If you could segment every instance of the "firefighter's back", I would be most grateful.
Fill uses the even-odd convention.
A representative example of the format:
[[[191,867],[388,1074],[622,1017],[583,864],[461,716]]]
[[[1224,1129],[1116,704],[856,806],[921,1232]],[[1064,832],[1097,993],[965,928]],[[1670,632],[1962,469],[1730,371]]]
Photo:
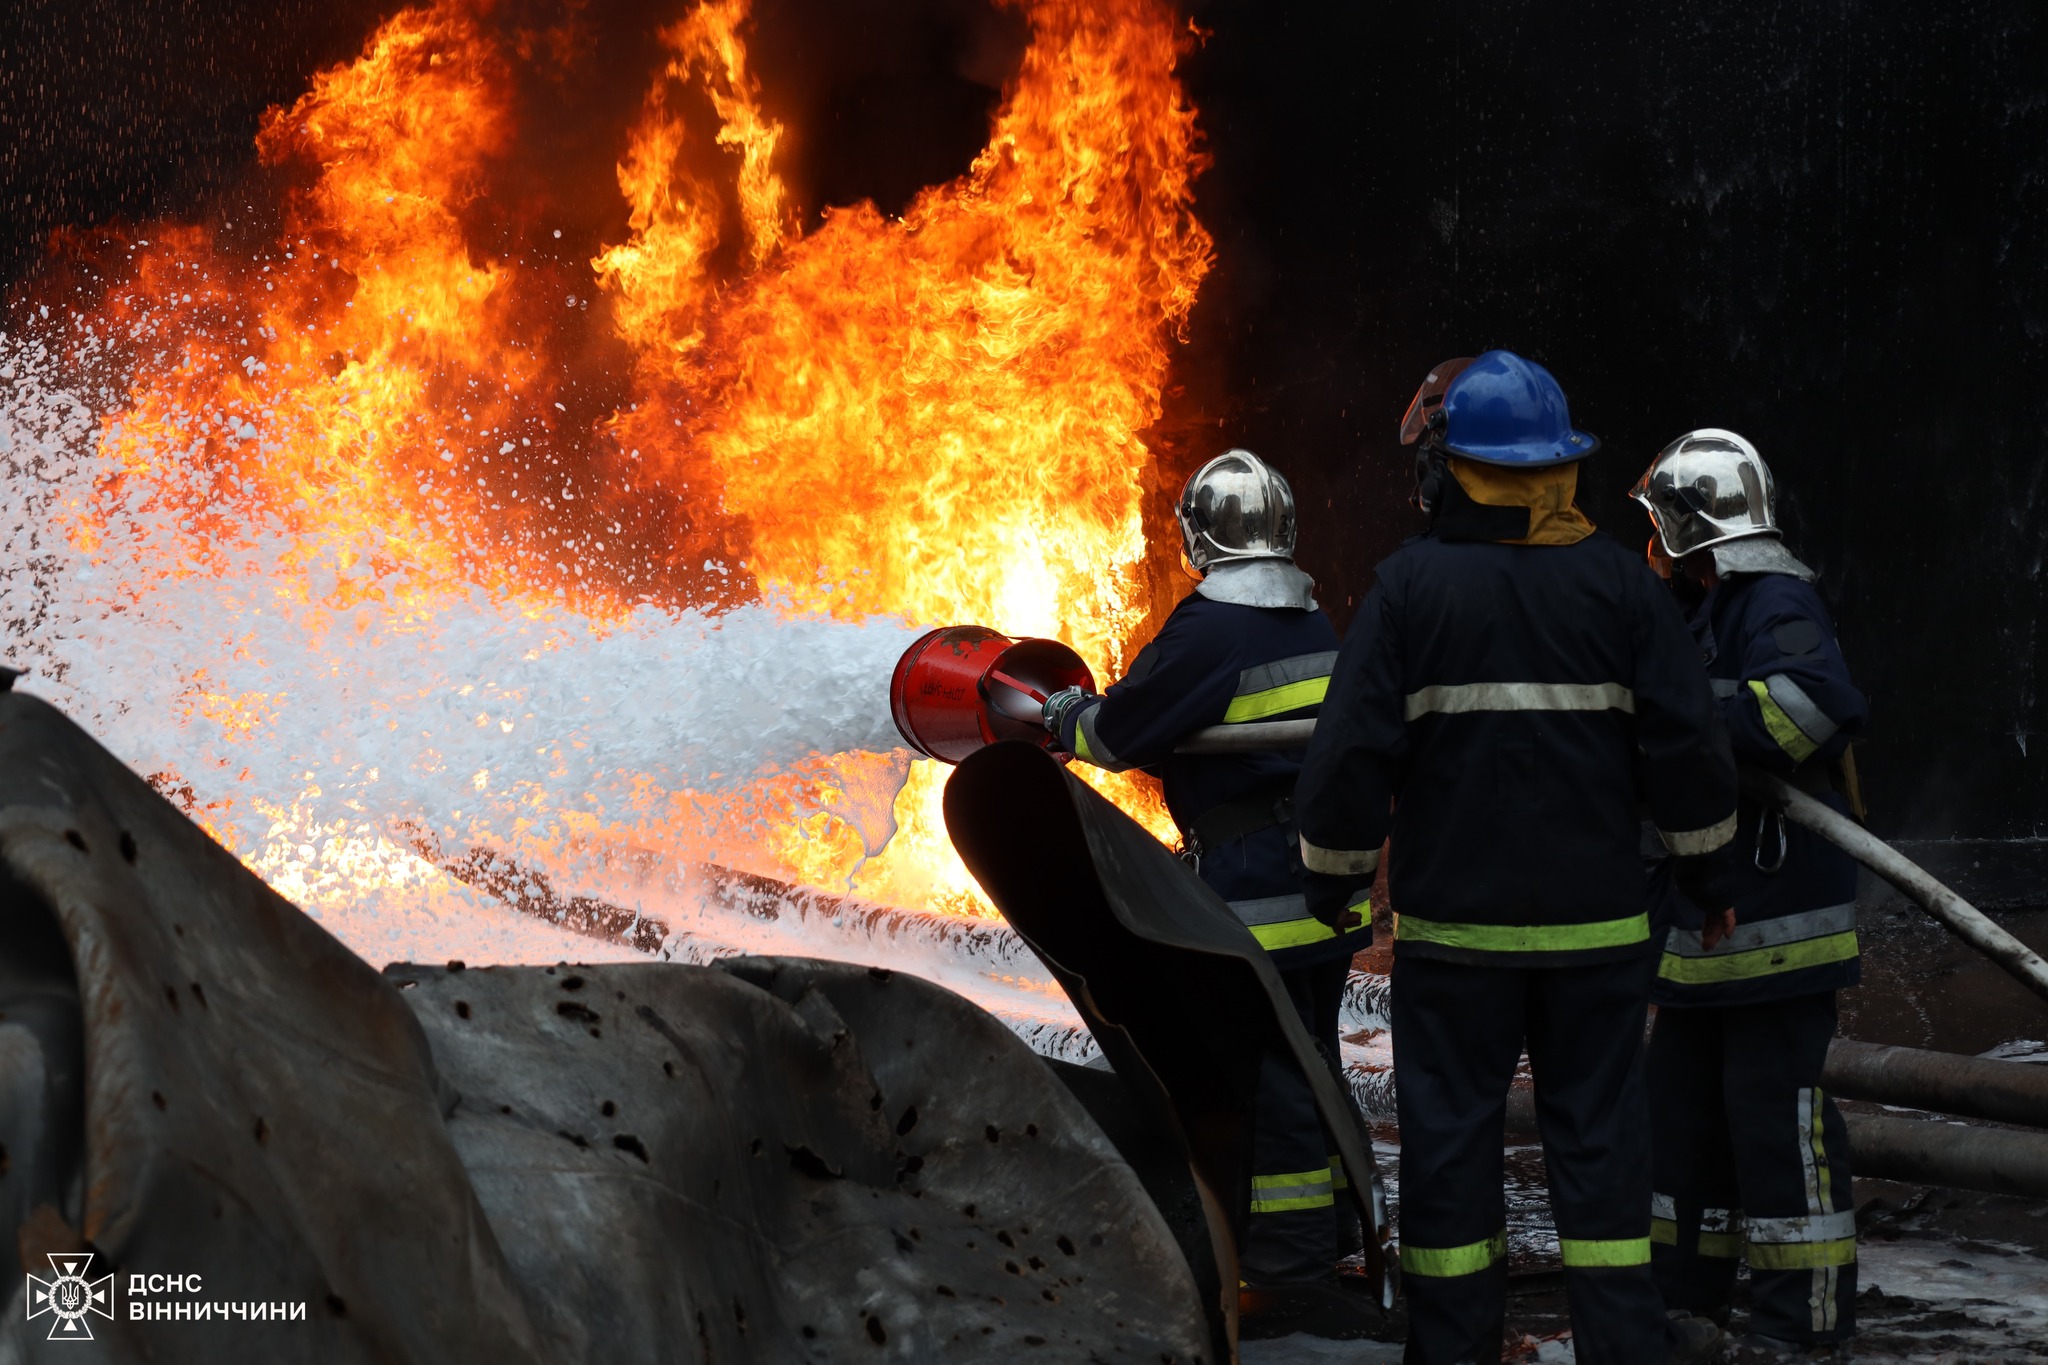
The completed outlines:
[[[1392,896],[1405,917],[1477,926],[1582,926],[1638,916],[1642,901],[1633,704],[1643,636],[1636,622],[1646,575],[1638,558],[1596,533],[1570,546],[1524,546],[1418,538],[1385,563],[1380,570],[1404,665],[1400,689],[1410,751],[1393,826]]]

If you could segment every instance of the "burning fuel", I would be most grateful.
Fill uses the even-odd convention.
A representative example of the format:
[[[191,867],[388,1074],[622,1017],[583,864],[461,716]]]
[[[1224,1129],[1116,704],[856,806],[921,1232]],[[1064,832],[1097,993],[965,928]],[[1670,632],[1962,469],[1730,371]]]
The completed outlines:
[[[650,896],[649,865],[703,860],[959,914],[986,911],[940,828],[935,764],[907,764],[885,708],[888,670],[916,630],[966,620],[1067,642],[1100,677],[1116,677],[1147,593],[1141,498],[1161,476],[1141,434],[1158,416],[1166,362],[1212,256],[1189,199],[1199,160],[1194,118],[1174,74],[1191,36],[1157,0],[1023,5],[1030,41],[973,165],[890,218],[871,205],[806,205],[781,165],[788,129],[749,64],[746,0],[679,5],[657,37],[664,58],[615,147],[618,228],[590,258],[565,258],[522,153],[546,107],[522,91],[603,74],[577,61],[573,6],[542,41],[489,5],[448,0],[393,15],[361,51],[264,119],[246,199],[196,221],[73,233],[12,313],[1,370],[0,621],[37,683],[288,896],[320,912],[462,898],[400,831],[427,827],[448,847],[489,843],[575,887]],[[1160,828],[1157,802],[1124,779],[1102,778],[1113,797]],[[367,951],[398,953],[371,919],[336,926]]]

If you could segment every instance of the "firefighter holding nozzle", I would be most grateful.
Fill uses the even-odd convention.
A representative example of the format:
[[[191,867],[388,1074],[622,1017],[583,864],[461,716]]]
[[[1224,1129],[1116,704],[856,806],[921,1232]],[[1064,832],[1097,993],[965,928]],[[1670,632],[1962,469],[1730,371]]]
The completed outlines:
[[[1661,873],[1652,890],[1671,921],[1652,996],[1659,1008],[1647,1062],[1654,1152],[1653,1266],[1668,1306],[1726,1320],[1739,1256],[1749,1263],[1754,1344],[1803,1353],[1845,1340],[1854,1333],[1856,1238],[1845,1127],[1819,1082],[1836,1021],[1835,991],[1860,979],[1855,919],[1856,867],[1848,854],[1746,797],[1737,811],[1734,909],[1690,899]],[[1775,516],[1773,476],[1754,446],[1732,431],[1702,428],[1679,437],[1661,452],[1633,491],[1655,523],[1648,557],[1692,610],[1691,627],[1739,761],[1781,776],[1839,811],[1848,811],[1856,791],[1847,746],[1868,716],[1808,567],[1784,546]]]
[[[1046,702],[1044,724],[1073,757],[1116,772],[1139,767],[1161,778],[1166,804],[1182,835],[1185,858],[1266,948],[1307,1031],[1333,1063],[1338,1054],[1338,1014],[1352,956],[1370,941],[1367,923],[1340,928],[1311,914],[1302,894],[1302,869],[1292,797],[1300,766],[1299,753],[1178,754],[1175,746],[1206,727],[1314,718],[1321,706],[1337,654],[1337,633],[1313,597],[1313,581],[1293,564],[1297,511],[1289,484],[1277,471],[1249,451],[1231,450],[1208,462],[1188,480],[1176,506],[1186,568],[1200,580],[1120,679],[1099,696],[1073,689],[1056,693]],[[1251,1201],[1240,1265],[1252,1302],[1269,1302],[1293,1327],[1316,1331],[1318,1316],[1346,1320],[1350,1296],[1337,1289],[1336,1262],[1356,1248],[1357,1226],[1344,1197],[1345,1173],[1327,1143],[1309,1085],[1284,1049],[1263,1059],[1257,1092]]]
[[[1309,909],[1327,925],[1349,924],[1387,846],[1395,928],[1392,1037],[1401,1143],[1400,1232],[1411,1363],[1499,1361],[1503,1346],[1506,1246],[1503,1164],[1505,1102],[1524,1048],[1529,1058],[1576,1351],[1582,1365],[1708,1360],[1721,1334],[1705,1318],[1668,1318],[1652,1274],[1650,1146],[1640,1053],[1657,950],[1646,906],[1638,808],[1647,807],[1681,885],[1698,905],[1726,906],[1727,852],[1736,828],[1736,775],[1723,723],[1678,604],[1638,555],[1599,533],[1575,503],[1578,465],[1599,443],[1571,424],[1565,396],[1548,370],[1508,351],[1442,363],[1425,380],[1402,423],[1401,440],[1417,448],[1415,497],[1430,525],[1386,560],[1341,649],[1295,797]]]

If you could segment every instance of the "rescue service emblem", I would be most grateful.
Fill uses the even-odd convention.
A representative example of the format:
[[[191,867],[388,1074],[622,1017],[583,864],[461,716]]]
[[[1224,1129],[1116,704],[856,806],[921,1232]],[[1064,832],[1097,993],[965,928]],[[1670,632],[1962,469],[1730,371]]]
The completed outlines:
[[[48,1256],[55,1278],[47,1282],[34,1274],[27,1274],[26,1315],[30,1321],[48,1314],[52,1319],[47,1341],[93,1340],[88,1318],[93,1313],[112,1319],[112,1275],[87,1280],[94,1253],[53,1253]]]

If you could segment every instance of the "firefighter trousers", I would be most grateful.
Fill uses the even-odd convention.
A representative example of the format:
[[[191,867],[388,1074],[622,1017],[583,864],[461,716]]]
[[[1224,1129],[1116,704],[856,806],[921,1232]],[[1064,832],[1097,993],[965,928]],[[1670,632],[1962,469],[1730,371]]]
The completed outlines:
[[[1240,1277],[1249,1284],[1271,1286],[1306,1283],[1331,1276],[1337,1261],[1357,1248],[1358,1223],[1340,1159],[1333,1154],[1314,1097],[1290,1050],[1269,1050],[1262,1060],[1256,1102],[1251,1200],[1240,1258]],[[1339,1058],[1339,1014],[1351,960],[1347,955],[1278,972],[1299,1018],[1330,1066]]]
[[[1855,1334],[1856,1235],[1846,1132],[1842,1117],[1818,1084],[1837,1020],[1835,995],[1825,992],[1758,1004],[1721,1007],[1660,1007],[1649,1052],[1653,1155],[1653,1270],[1668,1306],[1702,1313],[1729,1304],[1739,1255],[1750,1265],[1753,1332],[1816,1346],[1843,1340]]]
[[[1398,953],[1394,962],[1392,1036],[1400,1133],[1399,1231],[1411,1330],[1404,1360],[1412,1365],[1501,1360],[1507,1269],[1503,1156],[1506,1100],[1519,1059],[1527,1048],[1577,1358],[1581,1365],[1641,1365],[1666,1358],[1666,1316],[1650,1274],[1648,1125],[1641,1064],[1642,1040],[1654,955],[1647,949],[1629,959],[1588,965],[1532,968],[1465,965]]]

